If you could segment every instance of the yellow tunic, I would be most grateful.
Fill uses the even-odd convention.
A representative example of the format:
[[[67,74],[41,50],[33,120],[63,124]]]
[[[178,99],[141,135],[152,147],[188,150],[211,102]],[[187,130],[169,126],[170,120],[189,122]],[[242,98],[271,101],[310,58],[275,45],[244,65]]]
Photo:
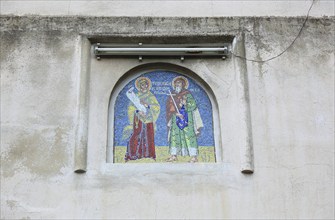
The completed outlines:
[[[140,120],[144,123],[149,123],[153,122],[154,124],[155,129],[156,129],[156,125],[155,123],[159,115],[160,111],[160,107],[159,103],[154,95],[149,91],[145,93],[139,92],[136,94],[141,101],[148,104],[147,112],[145,116],[138,115]],[[128,115],[129,125],[126,126],[123,131],[122,139],[124,139],[125,140],[129,138],[132,132],[133,128],[133,124],[134,116],[137,110],[135,106],[131,103],[128,107]]]

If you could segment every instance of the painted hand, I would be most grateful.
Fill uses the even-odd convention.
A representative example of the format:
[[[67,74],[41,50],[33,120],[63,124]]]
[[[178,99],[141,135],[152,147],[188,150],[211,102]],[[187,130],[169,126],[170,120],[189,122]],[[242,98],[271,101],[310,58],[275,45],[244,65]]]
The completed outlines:
[[[140,103],[146,107],[147,109],[149,105],[148,106],[148,102],[147,104],[146,102],[141,100]]]
[[[145,115],[147,114],[142,111],[139,111],[139,115],[143,117],[147,116]]]
[[[178,113],[176,113],[176,116],[182,119],[185,117],[181,114],[179,113]]]

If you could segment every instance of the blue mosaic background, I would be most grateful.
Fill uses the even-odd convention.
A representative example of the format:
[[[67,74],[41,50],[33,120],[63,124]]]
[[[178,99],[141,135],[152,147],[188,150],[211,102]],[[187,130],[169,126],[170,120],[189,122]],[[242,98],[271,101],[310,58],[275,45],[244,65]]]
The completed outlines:
[[[152,84],[151,92],[155,95],[161,107],[159,116],[156,122],[155,145],[158,146],[168,146],[166,119],[166,103],[168,96],[168,90],[173,90],[171,83],[173,79],[181,74],[169,71],[154,71],[140,75],[147,77],[151,80]],[[214,146],[213,128],[212,105],[205,91],[191,79],[185,76],[189,80],[189,85],[188,89],[195,99],[204,125],[198,138],[198,146]],[[130,102],[126,95],[127,90],[135,86],[134,84],[136,79],[134,79],[123,88],[117,97],[114,108],[115,112],[114,119],[114,146],[127,146],[127,140],[122,140],[122,132],[124,127],[128,125],[128,119],[127,110]]]

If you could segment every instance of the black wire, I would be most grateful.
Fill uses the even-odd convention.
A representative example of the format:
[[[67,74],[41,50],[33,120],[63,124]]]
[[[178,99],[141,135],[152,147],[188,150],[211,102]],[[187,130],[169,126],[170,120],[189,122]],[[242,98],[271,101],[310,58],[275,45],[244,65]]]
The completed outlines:
[[[297,39],[298,39],[302,32],[303,28],[304,28],[307,21],[309,17],[309,14],[315,1],[316,0],[313,0],[310,7],[308,11],[305,19],[299,31],[299,32],[295,38],[287,48],[283,51],[277,55],[272,57],[265,60],[259,60],[249,59],[233,53],[234,52],[231,52],[233,56],[249,61],[253,62],[264,63],[274,59],[277,58],[283,54],[289,49],[291,48]]]

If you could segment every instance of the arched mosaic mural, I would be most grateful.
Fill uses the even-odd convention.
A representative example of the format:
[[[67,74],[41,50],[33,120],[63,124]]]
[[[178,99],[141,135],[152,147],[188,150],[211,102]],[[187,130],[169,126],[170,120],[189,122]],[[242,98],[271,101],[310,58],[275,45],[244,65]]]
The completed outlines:
[[[160,162],[169,163],[188,162],[192,163],[203,162],[215,162],[215,153],[213,123],[213,115],[211,102],[205,90],[192,79],[184,75],[171,71],[164,71],[158,70],[144,73],[132,80],[122,88],[116,99],[114,106],[114,163],[156,163]]]

